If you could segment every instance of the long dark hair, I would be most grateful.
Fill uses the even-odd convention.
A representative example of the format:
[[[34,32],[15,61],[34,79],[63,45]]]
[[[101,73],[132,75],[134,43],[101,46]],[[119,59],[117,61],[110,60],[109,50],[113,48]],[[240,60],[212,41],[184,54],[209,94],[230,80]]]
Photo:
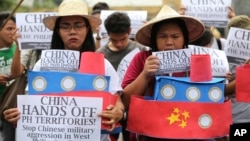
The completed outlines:
[[[8,12],[0,12],[0,27],[2,27],[2,25],[9,16],[11,14]],[[10,20],[12,20],[15,24],[16,22],[15,17],[13,16],[11,16]]]
[[[190,44],[194,45],[203,46],[207,46],[210,42],[211,44],[212,38],[213,40],[213,35],[210,30],[211,29],[205,29],[205,30],[202,36],[195,40],[191,42],[190,43]]]
[[[188,48],[189,41],[188,32],[186,25],[184,21],[184,20],[177,18],[173,18],[175,19],[170,19],[164,20],[160,22],[156,23],[152,26],[151,33],[151,43],[150,47],[152,48],[152,51],[158,51],[157,45],[156,42],[156,35],[159,31],[160,27],[165,24],[172,23],[173,23],[177,24],[180,28],[183,34],[184,38],[184,44],[183,48]]]
[[[79,50],[80,52],[89,51],[94,52],[95,50],[95,45],[94,41],[93,34],[89,21],[85,18],[83,18],[86,24],[86,27],[89,28],[85,40],[82,45],[81,49]],[[64,49],[64,44],[59,34],[59,26],[61,19],[61,17],[60,17],[58,18],[57,18],[53,32],[51,44],[51,49]]]

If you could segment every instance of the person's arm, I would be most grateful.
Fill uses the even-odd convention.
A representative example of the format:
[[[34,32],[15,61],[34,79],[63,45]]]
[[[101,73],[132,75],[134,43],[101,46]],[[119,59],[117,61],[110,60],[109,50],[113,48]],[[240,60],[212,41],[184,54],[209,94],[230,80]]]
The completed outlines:
[[[20,110],[19,112],[18,108],[12,108],[8,109],[3,112],[4,118],[5,120],[15,125],[16,125],[18,120],[20,117]]]
[[[13,55],[13,59],[11,67],[11,71],[10,78],[15,78],[21,75],[24,71],[24,67],[21,63],[20,58],[21,55],[19,54],[21,54],[19,49],[18,46],[19,45],[17,45],[14,56]]]
[[[181,5],[178,11],[178,13],[181,15],[185,15],[186,10],[187,10],[185,6],[182,4]]]
[[[103,124],[109,127],[109,128],[106,130],[111,131],[115,128],[116,123],[117,123],[123,118],[124,110],[124,106],[121,100],[120,96],[122,92],[122,89],[119,82],[119,77],[117,73],[111,64],[106,58],[105,61],[105,74],[106,76],[110,76],[110,80],[109,85],[110,85],[109,90],[110,94],[117,96],[117,100],[116,103],[108,105],[101,113],[97,115],[105,119],[109,119],[107,120],[103,120],[102,123]]]
[[[235,94],[236,84],[236,80],[235,79],[231,81],[227,84],[226,84],[224,93],[226,97],[227,96],[232,96],[230,95]],[[246,59],[244,62],[244,64],[249,64],[250,63],[250,59]],[[226,75],[227,79],[230,78],[229,80],[233,77],[229,77],[229,74],[231,73],[227,74],[227,77]]]
[[[229,9],[228,18],[230,19],[234,17],[236,15],[232,7],[230,6],[227,8]]]
[[[234,80],[232,81],[227,84],[226,84],[224,93],[226,97],[227,96],[231,96],[234,92],[235,94],[235,91],[236,81]]]
[[[22,65],[20,59],[21,61],[20,57],[21,59],[21,53],[19,49],[18,41],[17,40],[20,36],[21,35],[17,33],[17,29],[18,30],[17,28],[12,34],[12,38],[15,43],[16,43],[16,47],[15,52],[14,54],[12,63],[11,68],[10,78],[16,78],[16,77],[21,75],[24,71],[24,66]]]
[[[124,94],[122,95],[122,99],[125,106],[125,109],[128,110],[130,101],[130,97],[133,95],[144,95],[145,91],[147,88],[150,81],[154,75],[157,70],[159,69],[160,65],[160,63],[157,57],[152,55],[146,59],[146,60],[144,64],[143,69],[140,73],[139,71],[140,71],[139,65],[138,67],[137,63],[133,63],[133,61],[136,62],[136,55],[134,58],[129,66],[129,67],[125,75],[123,83],[127,83],[128,84],[123,84],[124,90]],[[138,62],[142,62],[142,60],[137,60]]]
[[[102,123],[103,124],[108,126],[111,127],[106,130],[111,131],[115,129],[115,125],[123,118],[124,112],[125,112],[123,103],[122,102],[119,94],[118,93],[114,95],[117,95],[117,100],[115,105],[108,105],[104,111],[101,111],[103,112],[97,115],[101,117],[109,120],[103,120]]]
[[[147,77],[144,73],[140,73],[140,75],[132,82],[125,87],[123,91],[125,93],[122,96],[123,103],[124,103],[126,111],[129,108],[130,98],[132,95],[143,95],[145,91],[145,90],[147,87],[151,77]]]

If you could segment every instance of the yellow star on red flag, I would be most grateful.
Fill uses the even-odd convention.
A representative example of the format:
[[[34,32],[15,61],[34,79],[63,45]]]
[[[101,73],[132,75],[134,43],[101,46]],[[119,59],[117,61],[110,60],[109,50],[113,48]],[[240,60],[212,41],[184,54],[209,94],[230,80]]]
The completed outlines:
[[[188,112],[184,110],[185,111],[178,109],[180,108],[174,108],[173,111],[170,116],[169,116],[165,119],[169,120],[169,124],[172,125],[175,123],[177,123],[178,126],[182,128],[186,127],[187,125],[187,120],[190,116],[189,117],[189,112]]]

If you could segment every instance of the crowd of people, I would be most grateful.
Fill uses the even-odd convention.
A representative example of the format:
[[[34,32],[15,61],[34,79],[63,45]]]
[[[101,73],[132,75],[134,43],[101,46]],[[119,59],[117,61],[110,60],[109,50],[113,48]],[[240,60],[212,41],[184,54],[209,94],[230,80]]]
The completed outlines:
[[[155,81],[155,74],[160,67],[160,62],[158,58],[151,53],[170,50],[179,50],[187,48],[189,44],[218,49],[222,51],[226,49],[225,43],[227,38],[217,37],[213,34],[214,27],[206,27],[202,21],[194,17],[185,15],[185,8],[182,4],[180,10],[176,10],[165,4],[162,9],[155,17],[148,21],[138,30],[134,39],[130,39],[131,29],[131,19],[126,13],[120,12],[115,12],[111,14],[102,22],[100,16],[101,10],[109,10],[110,8],[107,3],[101,2],[96,4],[93,8],[91,14],[88,13],[88,6],[81,0],[64,0],[59,6],[57,16],[48,16],[43,19],[44,25],[53,32],[51,42],[51,49],[70,50],[76,50],[82,52],[98,52],[104,54],[105,75],[110,76],[112,82],[110,82],[111,86],[110,94],[119,96],[115,105],[110,105],[103,111],[99,115],[100,117],[110,119],[101,123],[110,126],[109,131],[112,131],[117,123],[121,123],[122,127],[122,133],[120,134],[102,134],[100,140],[105,141],[115,141],[122,134],[123,141],[156,141],[179,140],[177,139],[162,139],[131,133],[126,130],[127,115],[130,107],[130,99],[132,95],[143,96],[153,96]],[[14,16],[9,17],[11,13],[0,12],[0,59],[2,57],[0,69],[0,99],[4,91],[12,81],[26,70],[41,71],[41,50],[20,50],[18,46],[18,38],[20,37]],[[250,122],[250,104],[246,103],[237,102],[235,98],[235,89],[236,85],[235,74],[235,70],[230,70],[225,78],[230,82],[225,85],[225,97],[232,101],[232,111],[233,123],[246,123]],[[15,129],[17,122],[20,118],[21,114],[17,107],[4,110],[3,116],[0,120],[0,141],[15,141]],[[232,27],[236,27],[244,29],[250,29],[250,20],[248,16],[244,15],[236,15],[230,6],[228,18],[229,18],[228,29]],[[104,39],[99,35],[100,25],[103,22],[109,36]],[[184,72],[182,73],[173,73],[172,77],[189,77],[189,73]],[[230,140],[228,136],[211,139],[211,140],[222,141]],[[100,40],[105,40],[105,44],[100,44]],[[249,58],[244,63],[249,64]],[[120,67],[122,61],[126,62]]]

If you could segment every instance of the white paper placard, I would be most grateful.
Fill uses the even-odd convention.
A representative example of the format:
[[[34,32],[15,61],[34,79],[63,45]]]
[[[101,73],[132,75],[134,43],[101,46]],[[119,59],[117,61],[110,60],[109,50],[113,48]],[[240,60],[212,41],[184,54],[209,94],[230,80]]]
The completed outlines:
[[[16,131],[16,141],[54,141],[58,140],[63,141],[77,140],[86,141],[100,141],[101,129],[101,118],[97,116],[102,110],[102,98],[73,97],[67,96],[59,97],[61,96],[52,96],[30,95],[18,95],[18,108],[21,114],[20,118],[18,121]]]
[[[79,51],[69,50],[54,50],[50,49],[52,50],[42,50],[41,59],[40,57],[41,67],[41,71],[55,71],[72,72],[77,72],[79,67],[80,52]]]
[[[19,31],[21,35],[21,38],[18,39],[19,43],[19,48],[22,49],[49,49],[51,44],[52,35],[52,31],[47,28],[46,27],[43,23],[43,18],[49,16],[53,16],[57,14],[54,12],[45,12],[43,13],[16,13],[16,24],[18,29],[19,27]]]

